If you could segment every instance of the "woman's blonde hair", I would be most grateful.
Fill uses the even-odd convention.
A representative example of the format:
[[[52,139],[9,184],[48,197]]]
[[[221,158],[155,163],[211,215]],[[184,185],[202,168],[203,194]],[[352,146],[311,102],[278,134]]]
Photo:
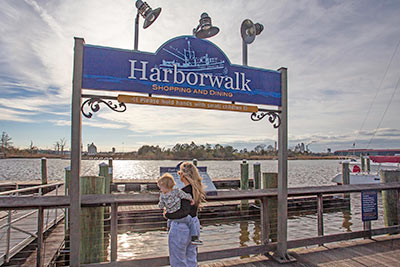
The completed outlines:
[[[193,163],[189,162],[183,162],[180,166],[180,171],[182,172],[183,176],[192,186],[193,193],[193,197],[196,206],[200,207],[201,203],[206,201],[205,200],[206,194],[204,189],[204,185],[202,184],[202,180],[201,176],[200,176],[197,168]]]
[[[174,180],[172,175],[169,173],[165,173],[158,179],[157,184],[160,188],[160,185],[165,186],[167,188],[172,189],[175,185],[176,184]]]

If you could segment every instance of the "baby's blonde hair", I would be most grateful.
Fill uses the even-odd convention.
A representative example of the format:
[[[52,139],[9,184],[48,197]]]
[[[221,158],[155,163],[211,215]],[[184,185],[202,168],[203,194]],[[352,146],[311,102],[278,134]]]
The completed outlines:
[[[204,185],[202,183],[202,179],[199,173],[197,168],[193,163],[189,162],[183,162],[180,166],[180,170],[182,173],[185,179],[192,185],[193,193],[193,197],[196,206],[200,207],[200,203],[205,202],[206,193],[205,195]]]
[[[170,189],[172,189],[175,185],[176,184],[174,180],[172,175],[169,173],[165,173],[158,179],[157,184],[160,188],[160,185],[164,186]]]

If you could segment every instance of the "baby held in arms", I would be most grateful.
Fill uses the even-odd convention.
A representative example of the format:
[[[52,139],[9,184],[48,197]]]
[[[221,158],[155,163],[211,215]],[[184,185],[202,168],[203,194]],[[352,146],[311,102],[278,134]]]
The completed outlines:
[[[158,205],[160,209],[165,209],[169,213],[173,213],[177,211],[181,208],[181,199],[185,199],[190,201],[191,205],[194,205],[195,203],[192,196],[190,194],[186,193],[179,189],[174,189],[175,184],[176,184],[171,174],[165,173],[158,179],[157,184],[161,192]],[[187,224],[189,228],[191,237],[191,243],[194,245],[200,245],[203,243],[198,239],[199,234],[196,233],[196,229],[192,222],[192,218],[189,214],[186,217],[178,219],[174,219],[174,221]],[[170,224],[170,220],[168,220],[168,228]]]

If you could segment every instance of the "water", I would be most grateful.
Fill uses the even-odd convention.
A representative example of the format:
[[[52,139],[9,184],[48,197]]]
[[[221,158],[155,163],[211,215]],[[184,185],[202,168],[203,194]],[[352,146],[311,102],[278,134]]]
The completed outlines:
[[[339,161],[333,160],[294,160],[288,162],[288,181],[289,187],[306,186],[327,185],[332,184],[331,180],[339,170]],[[160,167],[176,166],[179,161],[164,160],[154,161],[132,160],[113,160],[114,172],[114,179],[145,179],[154,180],[158,178]],[[0,181],[28,181],[41,179],[41,167],[40,159],[2,159],[0,162]],[[240,177],[240,165],[241,161],[199,161],[198,166],[208,166],[208,172],[211,178],[235,178]],[[64,169],[71,164],[69,160],[55,159],[48,159],[48,180],[64,180]],[[101,160],[82,160],[81,175],[98,175],[99,169],[98,165],[103,162],[109,162]],[[261,172],[277,172],[277,161],[272,160],[257,161],[261,163]],[[253,172],[252,166],[256,161],[249,161],[251,177]]]
[[[261,232],[259,222],[250,220],[245,222],[217,223],[213,225],[202,226],[201,237],[205,245],[200,247],[198,251],[205,251],[260,244]],[[156,252],[156,256],[168,255],[167,232],[163,230],[136,233],[133,228],[128,231],[120,232],[118,236],[119,243],[118,254],[119,260],[140,257],[152,257]],[[294,160],[288,162],[288,187],[332,185],[331,180],[340,169],[339,160]],[[113,161],[114,169],[114,179],[144,179],[155,180],[159,175],[159,167],[164,166],[175,166],[179,161],[152,161],[130,160],[117,160]],[[324,229],[326,234],[354,231],[362,229],[360,193],[351,194],[351,212],[334,212],[324,213]],[[0,181],[11,181],[40,180],[41,174],[40,159],[1,159],[0,164]],[[317,236],[317,219],[316,214],[298,215],[292,217],[289,213],[288,228],[288,239],[290,240]],[[235,178],[240,177],[240,161],[199,161],[199,166],[207,166],[210,177],[214,178]],[[48,159],[48,174],[49,180],[64,180],[64,168],[70,164],[69,160],[53,159]],[[97,160],[83,160],[82,165],[82,175],[97,175],[99,170],[98,164],[107,161]],[[261,172],[277,172],[277,161],[261,160]],[[383,227],[383,212],[380,193],[379,195],[379,220],[372,223],[372,228]],[[257,161],[249,161],[251,178],[253,171],[252,165]]]

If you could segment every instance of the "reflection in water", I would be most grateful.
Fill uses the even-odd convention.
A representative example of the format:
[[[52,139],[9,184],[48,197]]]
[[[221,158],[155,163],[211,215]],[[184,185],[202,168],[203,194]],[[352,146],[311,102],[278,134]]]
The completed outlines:
[[[254,243],[258,245],[261,244],[261,230],[260,223],[256,222],[255,222],[254,226],[254,230],[253,239]]]
[[[343,221],[342,226],[347,232],[351,232],[351,227],[353,223],[351,221],[352,217],[351,216],[351,211],[349,210],[344,210],[343,212],[342,210],[343,216]]]
[[[248,228],[249,226],[248,222],[247,221],[241,222],[240,223],[240,245],[241,247],[249,245],[247,243],[250,239],[249,237],[250,233]]]
[[[240,245],[241,247],[248,246],[248,241],[250,241],[249,235],[250,235],[249,229],[249,225],[247,221],[243,222],[240,222],[240,235],[239,240],[240,238]],[[246,256],[242,256],[239,258],[247,258],[250,256],[248,255]]]

